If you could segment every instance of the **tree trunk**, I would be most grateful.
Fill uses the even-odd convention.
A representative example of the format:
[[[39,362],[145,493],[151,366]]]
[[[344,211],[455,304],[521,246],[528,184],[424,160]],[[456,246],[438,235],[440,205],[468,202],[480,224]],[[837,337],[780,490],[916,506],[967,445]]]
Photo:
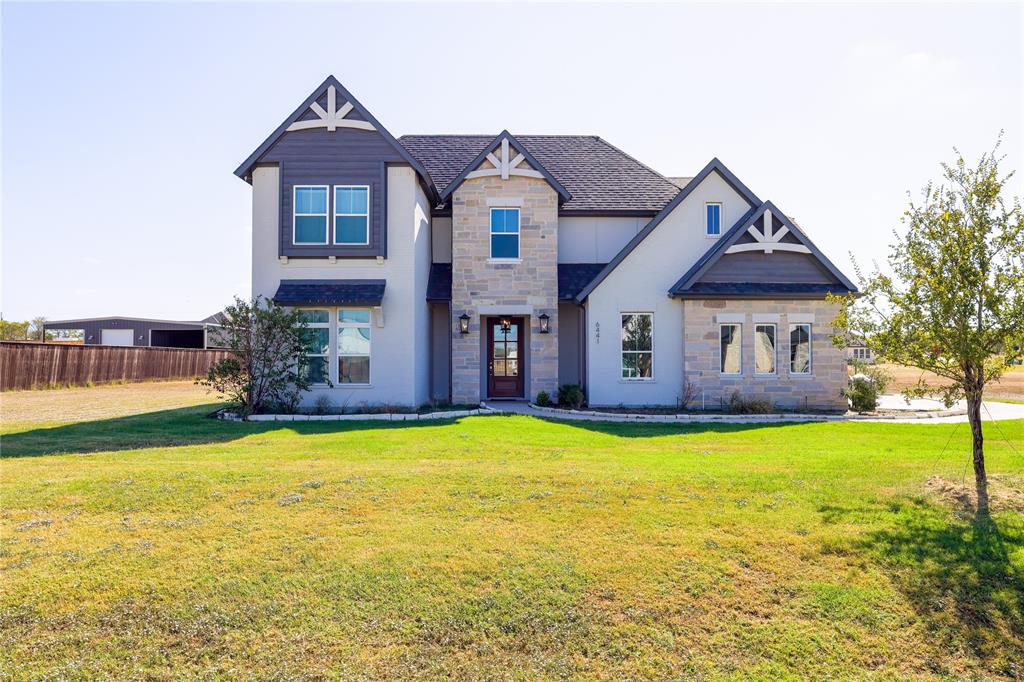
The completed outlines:
[[[976,393],[972,391],[967,394],[967,406],[968,418],[971,428],[973,440],[973,463],[975,476],[977,499],[977,515],[980,517],[989,515],[989,500],[983,448],[983,439],[981,415],[982,395],[980,391]]]

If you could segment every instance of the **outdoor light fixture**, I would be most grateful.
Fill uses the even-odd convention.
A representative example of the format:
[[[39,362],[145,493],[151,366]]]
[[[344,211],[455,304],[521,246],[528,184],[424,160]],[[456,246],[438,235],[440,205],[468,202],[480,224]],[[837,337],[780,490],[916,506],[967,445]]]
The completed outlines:
[[[470,318],[468,314],[464,313],[459,317],[459,328],[461,334],[469,334],[469,326]]]
[[[511,320],[507,318],[502,318],[500,322],[500,326],[502,333],[507,334],[510,332],[511,324]]]
[[[545,334],[549,333],[549,322],[550,318],[548,314],[543,313],[538,316],[540,327],[540,333]]]

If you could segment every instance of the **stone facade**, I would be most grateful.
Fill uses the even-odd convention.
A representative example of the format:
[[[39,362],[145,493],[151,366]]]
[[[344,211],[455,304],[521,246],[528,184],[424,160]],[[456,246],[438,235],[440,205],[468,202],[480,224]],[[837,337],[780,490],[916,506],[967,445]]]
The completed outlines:
[[[486,390],[486,364],[482,317],[490,315],[519,315],[530,320],[523,340],[528,349],[523,353],[526,366],[525,397],[532,398],[541,390],[554,393],[558,383],[557,235],[558,229],[558,194],[542,179],[514,176],[504,180],[497,176],[466,179],[452,195],[452,397],[455,402],[474,403],[485,397],[480,391]],[[492,262],[490,258],[490,207],[520,207],[520,262]],[[471,317],[469,334],[459,334],[459,318],[464,312]],[[544,312],[550,317],[548,334],[540,334],[538,316]]]
[[[780,408],[797,408],[845,410],[848,404],[843,392],[847,385],[847,366],[845,352],[835,347],[831,340],[833,323],[839,306],[819,300],[688,300],[683,301],[684,374],[686,379],[695,384],[698,392],[693,407],[700,407],[702,400],[708,408],[717,407],[737,389],[743,397],[765,396]],[[776,355],[776,373],[770,376],[754,374],[754,324],[773,323],[777,326]],[[789,323],[811,321],[811,375],[790,375]],[[719,322],[724,323],[741,323],[741,374],[724,376],[720,371]]]

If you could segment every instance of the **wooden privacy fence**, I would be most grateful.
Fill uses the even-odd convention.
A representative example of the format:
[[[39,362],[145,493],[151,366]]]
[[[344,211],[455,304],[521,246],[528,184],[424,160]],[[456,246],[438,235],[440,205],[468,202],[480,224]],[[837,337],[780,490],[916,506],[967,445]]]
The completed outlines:
[[[133,382],[155,379],[185,379],[204,375],[212,364],[229,356],[228,351],[192,349],[71,345],[34,343],[2,342],[0,346],[0,391],[82,385],[120,381]]]

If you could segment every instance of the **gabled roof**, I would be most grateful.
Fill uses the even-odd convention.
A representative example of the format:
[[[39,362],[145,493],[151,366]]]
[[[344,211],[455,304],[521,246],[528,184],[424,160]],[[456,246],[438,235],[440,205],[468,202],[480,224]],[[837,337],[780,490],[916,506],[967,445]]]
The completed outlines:
[[[754,208],[761,203],[760,199],[748,188],[718,159],[714,158],[676,194],[674,198],[632,239],[626,245],[576,297],[577,302],[582,302],[656,227],[712,173],[716,173]]]
[[[517,135],[517,139],[533,156],[572,196],[559,207],[562,215],[578,214],[627,215],[654,216],[679,192],[679,188],[669,180],[599,137],[583,135]],[[398,140],[426,167],[438,189],[443,192],[495,138],[491,135],[405,135]]]
[[[507,175],[510,171],[513,175],[517,169],[509,167],[508,159],[494,157],[493,153],[500,145],[505,152],[504,142],[521,154],[535,172],[539,173],[560,196],[560,202],[568,201],[572,196],[558,180],[531,154],[527,148],[508,131],[504,130],[491,140],[462,170],[456,178],[449,183],[440,193],[441,200],[445,201],[470,174],[476,172],[485,160],[493,159],[492,163],[496,168],[505,167],[499,171]]]
[[[247,181],[250,179],[252,168],[259,160],[285,133],[290,125],[300,120],[310,107],[332,85],[364,120],[369,122],[384,139],[395,148],[396,152],[413,167],[427,185],[430,192],[436,201],[436,189],[425,167],[415,158],[387,130],[333,75],[329,75],[291,115],[234,171],[235,175]]]
[[[766,201],[742,218],[720,238],[712,248],[697,261],[669,291],[670,296],[683,295],[692,289],[702,275],[708,271],[727,251],[732,246],[768,211],[788,229],[788,234],[793,236],[798,244],[802,244],[819,263],[827,269],[848,292],[856,292],[857,288],[812,242],[802,230],[770,201]]]

